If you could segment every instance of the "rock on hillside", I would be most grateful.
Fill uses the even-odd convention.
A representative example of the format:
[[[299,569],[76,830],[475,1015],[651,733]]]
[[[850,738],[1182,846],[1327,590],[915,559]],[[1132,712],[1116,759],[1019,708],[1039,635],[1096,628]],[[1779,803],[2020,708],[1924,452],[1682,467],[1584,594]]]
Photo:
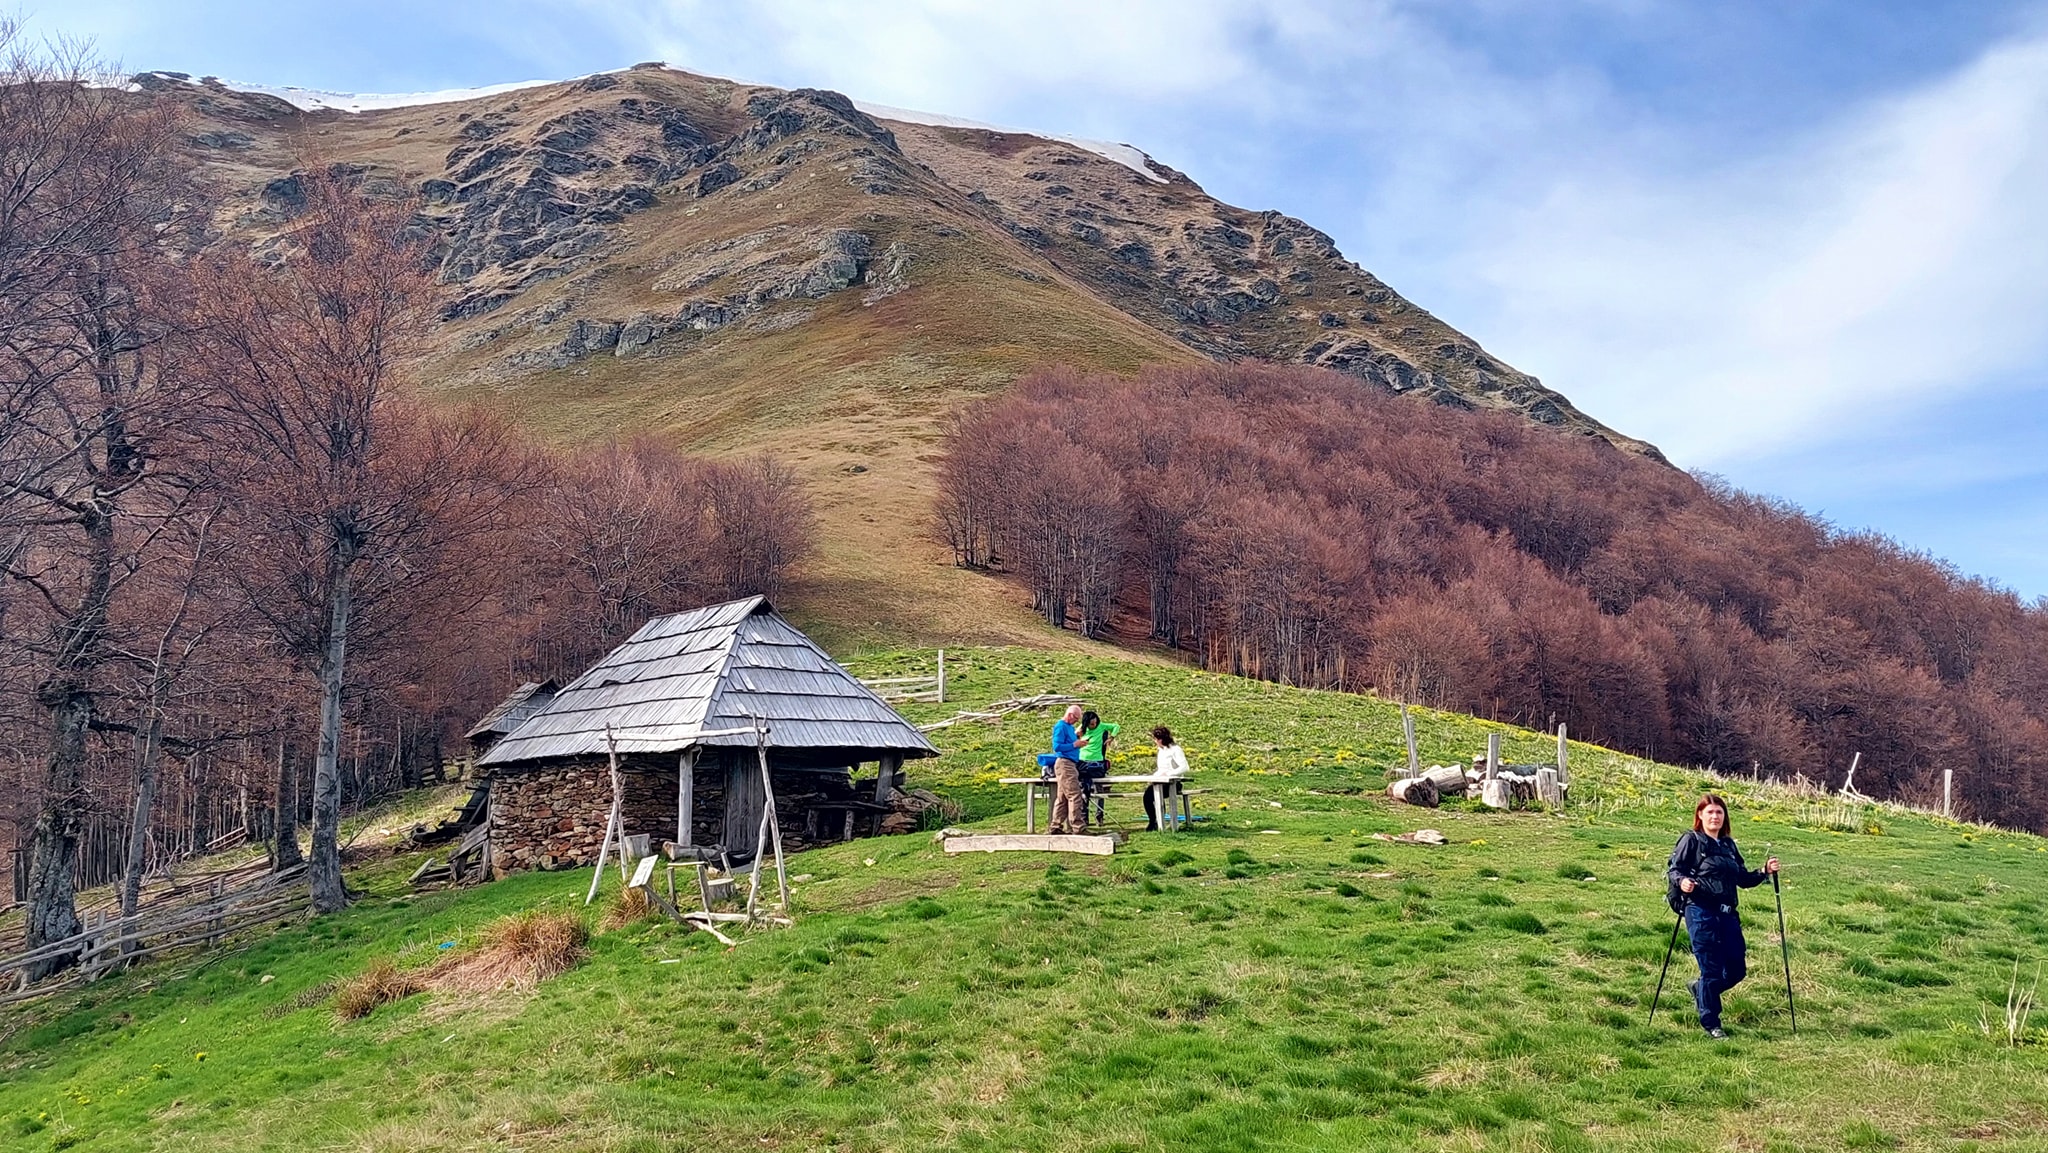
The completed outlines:
[[[1123,162],[1068,142],[994,130],[875,119],[835,92],[755,88],[647,65],[465,101],[360,112],[304,111],[278,98],[166,72],[139,75],[137,87],[187,104],[191,153],[231,197],[222,237],[262,245],[299,206],[298,175],[310,163],[347,165],[385,194],[416,196],[449,293],[431,374],[453,385],[502,389],[602,357],[664,361],[664,373],[747,360],[743,342],[815,331],[822,359],[848,356],[832,317],[913,289],[954,304],[867,324],[857,345],[867,364],[910,355],[970,393],[987,390],[1003,362],[1018,367],[1057,357],[1121,368],[1149,359],[1246,358],[1327,366],[1375,387],[1465,407],[1502,409],[1655,456],[1656,449],[1606,428],[1348,261],[1322,231],[1280,213],[1246,211],[1217,202],[1184,176],[1156,164]],[[960,307],[960,295],[990,300],[986,309]],[[1072,343],[1061,349],[1039,330],[1050,327]]]

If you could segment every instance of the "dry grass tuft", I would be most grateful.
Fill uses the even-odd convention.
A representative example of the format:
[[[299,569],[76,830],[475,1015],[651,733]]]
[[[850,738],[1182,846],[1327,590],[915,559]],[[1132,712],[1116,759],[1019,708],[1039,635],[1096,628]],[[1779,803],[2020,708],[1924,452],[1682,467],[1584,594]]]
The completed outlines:
[[[601,920],[601,928],[607,931],[624,927],[648,919],[655,910],[644,889],[623,889],[613,896]]]
[[[398,970],[390,960],[378,960],[360,975],[342,984],[334,996],[334,1009],[338,1018],[345,1021],[365,1017],[380,1006],[397,1002],[421,991],[426,987],[419,971]]]
[[[474,995],[508,989],[524,991],[575,966],[585,954],[589,933],[581,917],[570,913],[533,911],[503,918],[486,927],[478,944],[444,957],[424,969],[400,970],[389,960],[374,961],[360,976],[341,984],[332,1001],[338,1018],[345,1021],[365,1017],[377,1008],[423,991]]]
[[[533,911],[503,918],[488,927],[479,943],[431,967],[427,986],[438,991],[475,994],[505,989],[528,989],[575,966],[585,954],[590,932],[581,918],[573,913]]]

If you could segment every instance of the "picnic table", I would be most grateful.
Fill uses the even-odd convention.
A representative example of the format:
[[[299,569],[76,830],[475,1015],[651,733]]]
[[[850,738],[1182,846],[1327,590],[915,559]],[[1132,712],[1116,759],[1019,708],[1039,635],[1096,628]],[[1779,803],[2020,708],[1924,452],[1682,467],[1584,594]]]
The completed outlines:
[[[1175,830],[1192,820],[1188,798],[1192,791],[1185,788],[1185,778],[1158,778],[1151,774],[1103,776],[1094,780],[1104,785],[1129,784],[1145,784],[1145,790],[1121,793],[1092,793],[1090,798],[1152,795],[1154,813],[1158,815],[1161,829]],[[1025,786],[1028,834],[1035,832],[1039,791],[1044,790],[1050,820],[1054,781],[1042,776],[1000,778],[998,783]]]

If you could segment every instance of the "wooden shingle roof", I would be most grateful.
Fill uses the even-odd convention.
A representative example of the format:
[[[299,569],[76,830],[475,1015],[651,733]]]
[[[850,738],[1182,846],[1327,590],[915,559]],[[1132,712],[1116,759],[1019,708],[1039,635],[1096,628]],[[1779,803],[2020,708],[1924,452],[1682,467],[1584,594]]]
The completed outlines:
[[[548,760],[605,755],[608,724],[622,753],[672,753],[696,746],[752,747],[751,733],[706,734],[751,727],[756,716],[768,721],[770,749],[805,751],[846,762],[892,755],[914,758],[938,755],[936,749],[911,725],[758,596],[650,620],[592,668],[561,689],[547,706],[526,719],[477,762],[481,768],[494,768]]]
[[[552,680],[523,683],[483,717],[474,727],[464,735],[467,740],[491,733],[505,734],[509,732],[552,700],[558,690],[558,684]]]

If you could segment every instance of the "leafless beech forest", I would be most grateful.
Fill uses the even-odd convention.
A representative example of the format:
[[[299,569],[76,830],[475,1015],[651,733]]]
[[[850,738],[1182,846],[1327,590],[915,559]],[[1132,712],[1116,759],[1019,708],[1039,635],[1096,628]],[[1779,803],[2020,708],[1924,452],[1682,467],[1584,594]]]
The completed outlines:
[[[1942,769],[1955,769],[1958,807],[1979,820],[2048,829],[2048,610],[1877,535],[1841,532],[1797,509],[1521,418],[1415,403],[1319,370],[1234,366],[1158,369],[1127,379],[1045,369],[957,420],[950,435],[937,527],[960,565],[998,570],[1025,586],[1048,621],[1096,636],[1184,649],[1207,668],[1300,685],[1364,691],[1546,729],[1564,721],[1572,735],[1669,761],[1839,786],[1858,751],[1855,787],[1872,795],[1938,804]]]

